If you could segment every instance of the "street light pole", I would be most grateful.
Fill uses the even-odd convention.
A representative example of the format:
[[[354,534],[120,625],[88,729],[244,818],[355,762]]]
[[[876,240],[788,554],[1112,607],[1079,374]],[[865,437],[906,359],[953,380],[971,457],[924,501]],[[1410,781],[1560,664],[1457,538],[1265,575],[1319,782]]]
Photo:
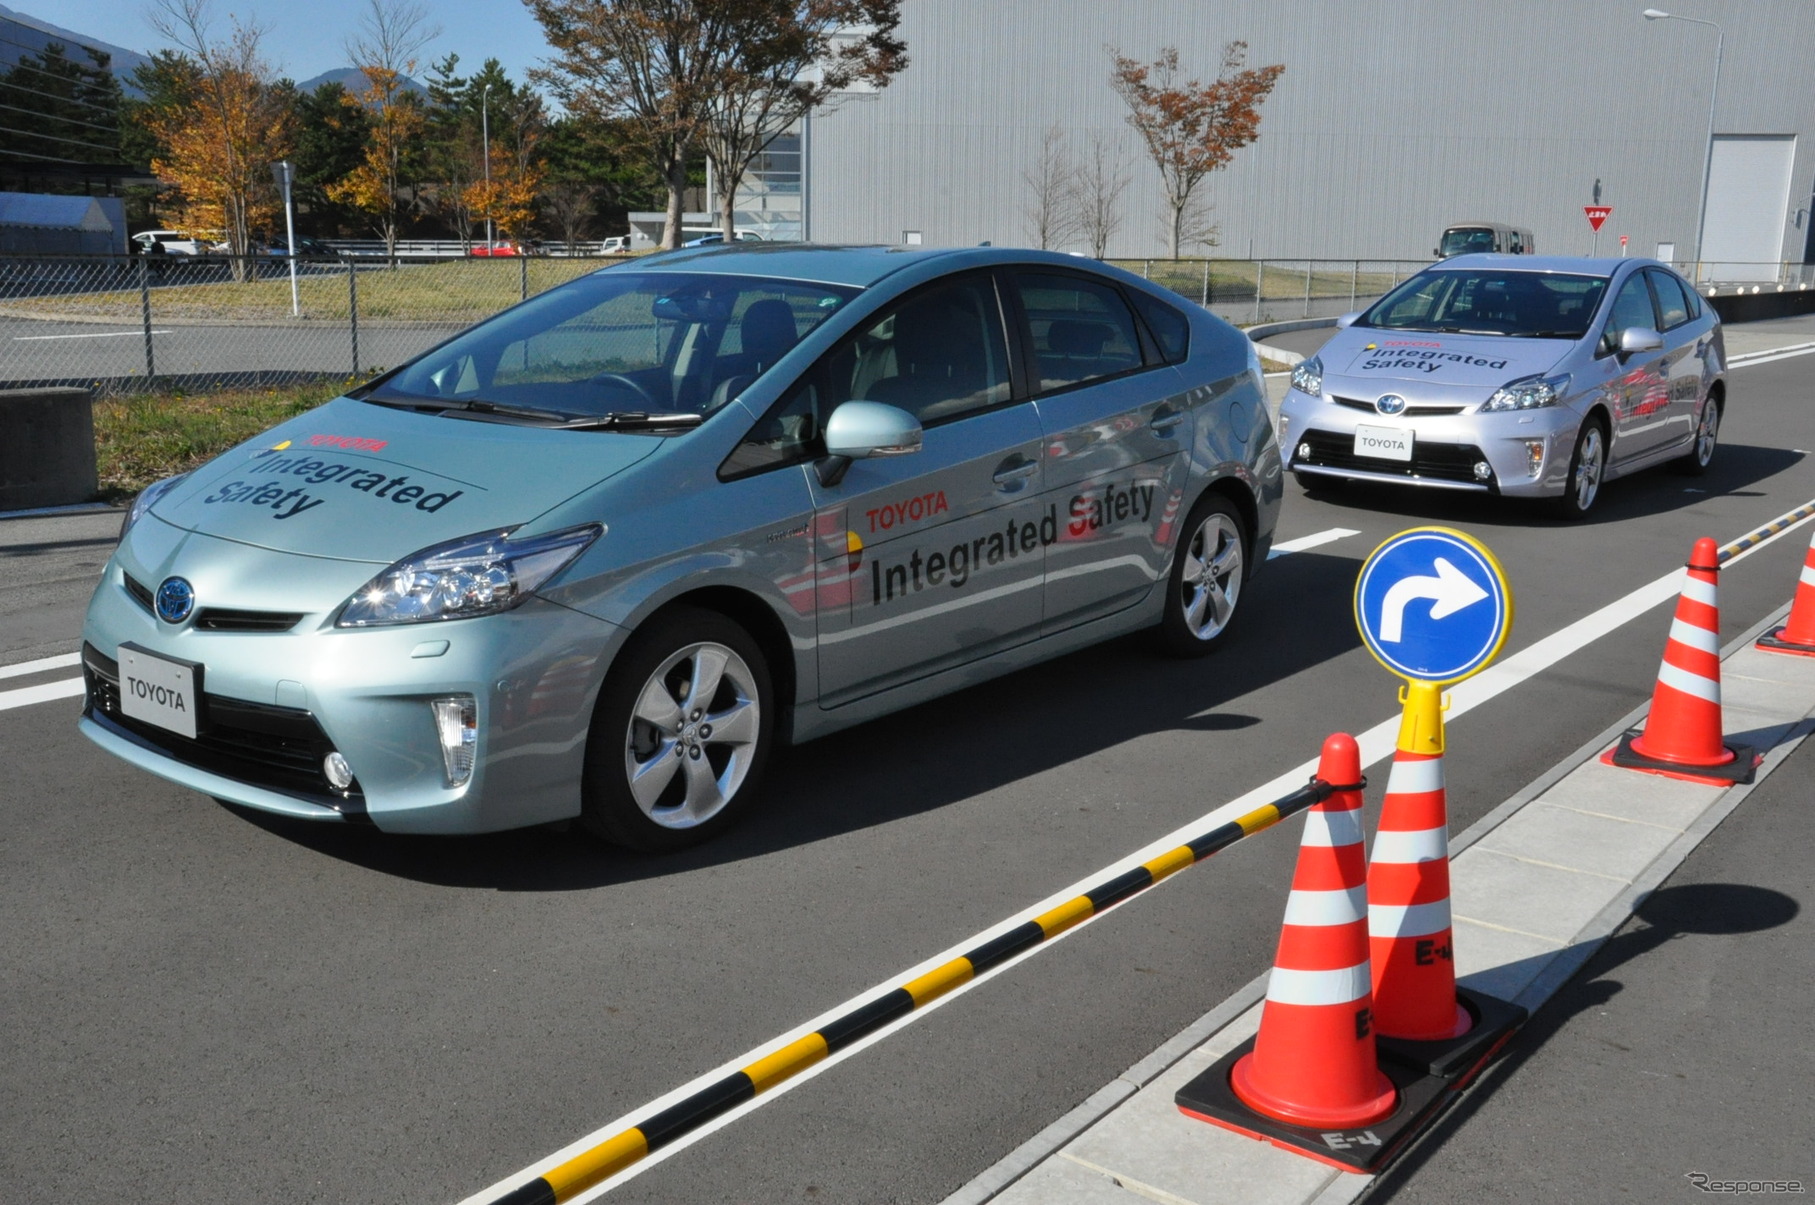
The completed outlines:
[[[1710,26],[1717,30],[1717,52],[1709,113],[1705,165],[1695,242],[1695,280],[1700,282],[1703,267],[1702,260],[1707,205],[1711,176],[1718,90],[1724,49],[1724,29],[1714,21],[1677,15],[1649,7],[1641,13],[1646,20],[1673,19]]]
[[[492,250],[493,234],[491,183],[489,148],[489,82],[482,87],[482,135],[484,166],[486,210],[487,249],[488,253]]]
[[[281,190],[285,210],[287,246],[293,317],[300,316],[297,276],[297,251],[294,224],[293,190],[294,168],[292,163],[286,160],[272,165],[272,173]]]

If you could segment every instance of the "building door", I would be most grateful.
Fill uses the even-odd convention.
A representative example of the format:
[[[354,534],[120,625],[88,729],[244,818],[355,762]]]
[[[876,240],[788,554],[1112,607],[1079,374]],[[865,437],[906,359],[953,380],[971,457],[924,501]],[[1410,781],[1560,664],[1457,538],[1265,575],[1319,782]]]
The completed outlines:
[[[1724,135],[1715,137],[1701,245],[1701,270],[1696,280],[1712,282],[1777,281],[1783,251],[1796,143],[1793,135]]]

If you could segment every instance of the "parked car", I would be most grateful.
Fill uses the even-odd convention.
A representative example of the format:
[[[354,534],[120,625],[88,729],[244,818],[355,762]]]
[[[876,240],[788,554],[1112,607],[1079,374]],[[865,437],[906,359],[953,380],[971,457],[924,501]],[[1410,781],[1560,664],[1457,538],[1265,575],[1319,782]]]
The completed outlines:
[[[89,606],[82,652],[88,690],[80,730],[112,754],[201,793],[265,811],[399,832],[480,832],[567,819],[634,849],[671,849],[712,835],[748,806],[776,742],[809,740],[1116,635],[1144,628],[1175,655],[1207,654],[1225,642],[1271,544],[1283,486],[1256,349],[1231,326],[1133,274],[1051,252],[982,249],[771,247],[677,252],[605,268],[532,297],[362,386],[139,496]]]
[[[317,239],[310,237],[299,237],[297,241],[297,260],[314,262],[337,262],[342,258],[341,254],[331,246]],[[272,240],[261,249],[263,254],[287,259],[289,255],[288,245],[283,238]]]
[[[150,230],[131,235],[135,253],[178,255],[198,255],[206,253],[211,247],[211,243],[184,232],[172,230]]]
[[[1470,253],[1536,254],[1535,239],[1530,229],[1494,222],[1479,221],[1459,223],[1445,229],[1433,254],[1440,259]]]
[[[628,254],[631,249],[630,244],[632,239],[627,235],[608,237],[601,242],[601,254]]]
[[[508,241],[496,241],[489,243],[478,243],[471,248],[469,255],[476,257],[514,257],[523,254],[516,243]]]
[[[687,248],[706,246],[724,243],[723,233],[712,233],[683,242],[682,246]],[[760,236],[748,231],[738,231],[735,241],[740,242],[760,242],[764,241]]]
[[[1288,465],[1304,487],[1360,480],[1549,500],[1561,517],[1579,518],[1590,511],[1604,482],[1667,461],[1698,475],[1712,462],[1726,401],[1724,340],[1719,318],[1684,278],[1653,260],[1473,255],[1444,260],[1408,279],[1367,310],[1338,320],[1342,329],[1296,370],[1280,411],[1278,437]]]

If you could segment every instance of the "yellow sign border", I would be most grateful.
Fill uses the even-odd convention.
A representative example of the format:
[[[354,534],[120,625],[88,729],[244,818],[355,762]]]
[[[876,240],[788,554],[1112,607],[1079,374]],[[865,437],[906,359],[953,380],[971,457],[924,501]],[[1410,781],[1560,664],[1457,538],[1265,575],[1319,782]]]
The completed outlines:
[[[1448,686],[1465,680],[1485,670],[1498,658],[1510,636],[1515,620],[1515,598],[1506,572],[1492,551],[1476,537],[1457,529],[1438,525],[1427,525],[1404,530],[1384,539],[1367,557],[1357,575],[1352,596],[1352,612],[1363,646],[1370,655],[1393,675],[1411,683],[1430,681],[1437,686]],[[1461,541],[1479,554],[1495,576],[1505,600],[1505,620],[1497,641],[1478,665],[1464,674],[1439,680],[1421,679],[1403,673],[1386,662],[1369,641],[1361,610],[1362,583],[1372,562],[1389,545],[1405,537],[1424,533],[1438,534]]]

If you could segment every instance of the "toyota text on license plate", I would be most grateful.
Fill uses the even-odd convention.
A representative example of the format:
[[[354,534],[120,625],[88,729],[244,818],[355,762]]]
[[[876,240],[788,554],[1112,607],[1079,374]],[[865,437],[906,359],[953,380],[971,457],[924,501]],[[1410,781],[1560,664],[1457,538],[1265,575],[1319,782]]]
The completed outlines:
[[[1357,456],[1408,462],[1413,459],[1413,432],[1409,429],[1359,425],[1354,430],[1353,454]]]
[[[196,666],[162,657],[129,644],[119,647],[120,703],[122,713],[129,718],[172,731],[191,739],[197,736],[198,692]]]

